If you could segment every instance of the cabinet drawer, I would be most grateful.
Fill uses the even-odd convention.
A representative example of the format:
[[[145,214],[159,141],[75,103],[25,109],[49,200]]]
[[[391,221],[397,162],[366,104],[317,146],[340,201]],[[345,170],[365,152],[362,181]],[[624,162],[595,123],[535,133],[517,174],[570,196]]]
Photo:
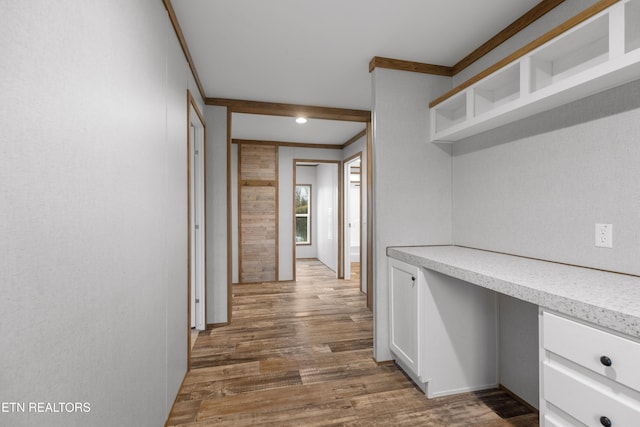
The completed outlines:
[[[545,312],[543,316],[543,344],[544,348],[586,368],[640,392],[640,343],[576,322]],[[604,366],[608,361],[602,357],[609,358],[611,366]]]
[[[544,399],[553,404],[581,422],[588,426],[602,426],[601,417],[607,417],[611,422],[611,426],[637,426],[640,419],[640,405],[618,397],[613,393],[582,377],[578,374],[574,374],[545,362],[543,366],[544,378]]]

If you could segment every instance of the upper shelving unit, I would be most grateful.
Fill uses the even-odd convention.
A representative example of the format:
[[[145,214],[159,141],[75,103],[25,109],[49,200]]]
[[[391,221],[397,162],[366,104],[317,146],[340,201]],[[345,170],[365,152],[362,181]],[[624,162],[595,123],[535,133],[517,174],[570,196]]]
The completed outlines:
[[[431,141],[451,142],[468,137],[636,79],[640,79],[640,0],[602,0],[533,42],[430,103]]]

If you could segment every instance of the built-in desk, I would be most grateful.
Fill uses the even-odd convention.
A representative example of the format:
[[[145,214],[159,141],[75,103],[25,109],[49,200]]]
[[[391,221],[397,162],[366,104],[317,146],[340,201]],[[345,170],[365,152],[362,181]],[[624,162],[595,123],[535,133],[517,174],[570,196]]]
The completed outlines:
[[[473,288],[495,295],[503,294],[538,306],[539,357],[537,366],[539,373],[539,395],[540,423],[544,426],[611,426],[640,425],[640,277],[455,246],[424,246],[420,247],[391,247],[387,249],[390,269],[390,303],[405,296],[404,306],[412,305],[411,310],[404,310],[402,306],[390,307],[391,349],[400,365],[414,370],[412,376],[429,396],[452,393],[477,389],[492,382],[495,363],[501,363],[497,357],[492,361],[492,346],[501,344],[492,332],[499,320],[497,314],[492,318],[493,303],[487,295],[472,296]],[[403,334],[404,328],[395,328],[394,321],[403,321],[412,310],[416,312],[415,347]],[[470,328],[475,328],[483,334],[482,339],[469,343],[478,333],[468,333]],[[408,365],[406,356],[415,354],[416,366]],[[464,358],[471,352],[481,357]],[[488,371],[490,376],[478,376]],[[429,392],[432,386],[437,393]]]
[[[599,325],[640,339],[640,277],[631,276],[486,251],[455,246],[424,246],[422,247],[391,247],[386,250],[388,256],[418,267],[428,268],[446,275],[526,301],[542,307]]]

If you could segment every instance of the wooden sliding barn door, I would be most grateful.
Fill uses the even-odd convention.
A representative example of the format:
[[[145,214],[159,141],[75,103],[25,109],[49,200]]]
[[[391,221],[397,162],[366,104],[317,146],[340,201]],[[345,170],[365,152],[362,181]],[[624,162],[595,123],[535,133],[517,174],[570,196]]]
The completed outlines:
[[[278,281],[278,150],[277,146],[244,144],[239,144],[238,148],[239,240],[239,255],[240,283]]]

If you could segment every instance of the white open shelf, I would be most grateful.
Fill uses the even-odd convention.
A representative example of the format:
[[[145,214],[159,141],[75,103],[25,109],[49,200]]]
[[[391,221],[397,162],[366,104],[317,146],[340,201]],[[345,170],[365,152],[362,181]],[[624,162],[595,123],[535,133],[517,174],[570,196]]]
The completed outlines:
[[[466,99],[466,93],[462,93],[451,98],[442,103],[440,108],[435,111],[435,126],[438,131],[445,131],[466,120],[467,116]]]
[[[516,100],[520,97],[520,71],[519,73],[520,64],[517,63],[500,70],[477,84],[473,87],[474,109],[473,116],[478,116],[510,102]]]
[[[621,0],[531,51],[431,108],[431,141],[452,142],[488,130],[640,78],[640,0]]]
[[[607,61],[609,57],[609,20],[607,15],[603,15],[576,30],[557,39],[538,49],[530,55],[531,71],[531,91],[535,91],[582,72]]]

